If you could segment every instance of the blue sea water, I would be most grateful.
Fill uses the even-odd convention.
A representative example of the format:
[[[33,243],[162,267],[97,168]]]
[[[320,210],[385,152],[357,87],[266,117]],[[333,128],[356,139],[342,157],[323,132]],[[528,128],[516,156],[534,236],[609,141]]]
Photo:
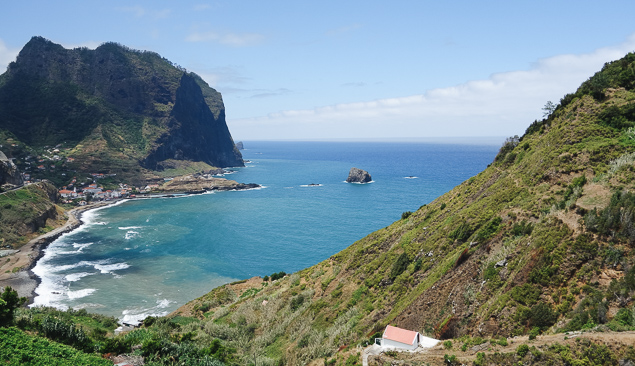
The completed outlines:
[[[106,208],[89,211],[83,218],[85,225],[51,243],[33,270],[42,279],[33,305],[80,308],[113,316],[131,323],[148,315],[163,315],[227,282],[282,271],[291,273],[322,261],[370,233],[397,221],[403,211],[414,211],[485,168],[493,160],[499,146],[416,143],[358,142],[257,142],[245,142],[244,158],[251,161],[226,177],[240,182],[261,184],[263,189],[196,195],[183,197],[130,200]],[[368,170],[374,181],[368,184],[347,184],[345,180],[351,167]]]

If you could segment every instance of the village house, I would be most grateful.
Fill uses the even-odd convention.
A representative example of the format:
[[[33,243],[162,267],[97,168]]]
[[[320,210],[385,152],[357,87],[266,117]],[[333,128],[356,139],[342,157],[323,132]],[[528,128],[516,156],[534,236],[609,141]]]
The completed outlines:
[[[387,348],[411,350],[416,350],[419,346],[427,348],[432,347],[438,343],[439,341],[435,339],[423,336],[418,332],[408,330],[388,325],[387,326],[381,338],[376,338],[375,343],[383,348]]]

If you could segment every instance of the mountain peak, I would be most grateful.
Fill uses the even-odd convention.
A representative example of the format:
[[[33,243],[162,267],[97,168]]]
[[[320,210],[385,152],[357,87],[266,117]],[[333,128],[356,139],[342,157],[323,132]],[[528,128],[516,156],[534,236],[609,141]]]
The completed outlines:
[[[243,166],[242,157],[234,145],[225,121],[224,107],[220,93],[211,88],[196,75],[189,73],[154,52],[134,50],[114,42],[105,43],[94,50],[84,48],[68,49],[36,35],[26,44],[5,74],[0,75],[0,130],[8,130],[22,142],[34,147],[66,143],[80,148],[73,155],[78,169],[123,174],[133,166],[139,167],[139,161],[154,161],[153,168],[162,160],[169,159],[200,162],[219,167]],[[194,79],[198,92],[179,97],[184,75]],[[186,113],[176,113],[172,108],[184,103],[199,109]],[[98,148],[103,156],[98,157],[91,151]]]

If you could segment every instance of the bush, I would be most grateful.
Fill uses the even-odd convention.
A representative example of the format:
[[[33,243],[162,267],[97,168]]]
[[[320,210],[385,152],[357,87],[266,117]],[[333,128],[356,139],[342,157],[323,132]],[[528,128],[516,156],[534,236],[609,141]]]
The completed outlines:
[[[283,271],[279,271],[281,272],[273,273],[270,277],[271,281],[274,281],[285,277],[286,275],[287,274]]]
[[[407,254],[404,251],[397,259],[394,263],[391,270],[390,278],[393,279],[393,280],[407,269],[409,263],[409,259]]]
[[[293,298],[292,299],[290,303],[290,307],[292,311],[296,311],[303,303],[305,300],[304,296],[301,294],[299,294],[299,295]]]
[[[449,237],[454,240],[456,240],[460,242],[464,242],[465,241],[472,235],[473,231],[469,224],[465,222],[463,222],[451,232],[449,233]]]
[[[4,290],[0,296],[0,326],[4,326],[8,325],[13,322],[14,313],[15,309],[19,307],[26,302],[27,299],[24,297],[19,297],[17,292],[7,285]]]
[[[529,333],[529,340],[534,340],[540,333],[540,329],[537,327],[535,327],[531,329]]]
[[[512,229],[511,234],[514,236],[520,236],[529,235],[532,233],[533,229],[533,225],[524,220],[519,223],[515,223]]]
[[[536,303],[540,296],[540,290],[536,286],[526,283],[521,286],[517,286],[512,289],[510,296],[516,301],[524,305],[530,306]]]
[[[551,305],[543,302],[539,302],[531,308],[529,315],[530,323],[533,326],[543,330],[548,328],[554,324],[557,318],[557,316],[552,309]]]
[[[529,346],[525,344],[521,344],[523,345],[519,345],[516,350],[516,353],[519,357],[524,358],[525,356],[529,351]]]
[[[449,350],[452,349],[453,345],[452,341],[448,340],[446,341],[444,341],[443,344],[444,348]]]
[[[401,218],[402,220],[406,219],[412,215],[412,212],[411,211],[407,211],[402,213]]]

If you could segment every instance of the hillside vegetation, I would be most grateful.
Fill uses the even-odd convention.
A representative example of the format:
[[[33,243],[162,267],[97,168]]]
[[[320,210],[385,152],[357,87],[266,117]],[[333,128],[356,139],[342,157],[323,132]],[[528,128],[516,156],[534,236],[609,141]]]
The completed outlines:
[[[10,247],[17,248],[24,244],[35,236],[40,235],[62,224],[57,220],[65,221],[62,209],[54,204],[58,201],[59,195],[56,188],[50,184],[44,182],[30,185],[11,191],[0,193],[0,223],[0,247]]]
[[[635,54],[607,65],[572,94],[566,95],[544,120],[533,122],[524,136],[509,138],[492,164],[486,170],[413,213],[405,213],[399,221],[360,240],[328,260],[277,281],[260,283],[243,292],[227,284],[181,308],[181,314],[199,319],[184,330],[195,331],[199,339],[221,338],[245,355],[259,354],[263,363],[304,364],[311,360],[332,357],[339,348],[363,343],[390,323],[443,339],[461,337],[493,337],[588,329],[599,326],[613,330],[634,329],[633,294],[635,290],[633,192],[635,181]]]

